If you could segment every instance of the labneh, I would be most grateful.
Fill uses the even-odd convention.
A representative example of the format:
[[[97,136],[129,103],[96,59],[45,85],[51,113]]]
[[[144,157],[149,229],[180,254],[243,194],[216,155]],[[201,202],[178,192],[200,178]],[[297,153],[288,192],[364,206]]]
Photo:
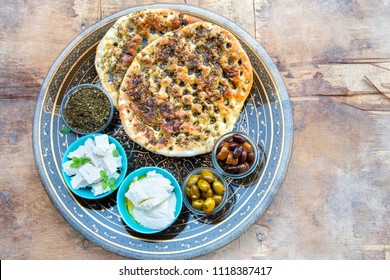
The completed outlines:
[[[174,219],[174,214],[176,206],[176,194],[173,192],[174,188],[169,180],[155,171],[149,171],[146,175],[135,179],[130,185],[128,190],[125,195],[131,204],[129,208],[130,213],[139,224],[150,229],[162,229],[169,225]]]

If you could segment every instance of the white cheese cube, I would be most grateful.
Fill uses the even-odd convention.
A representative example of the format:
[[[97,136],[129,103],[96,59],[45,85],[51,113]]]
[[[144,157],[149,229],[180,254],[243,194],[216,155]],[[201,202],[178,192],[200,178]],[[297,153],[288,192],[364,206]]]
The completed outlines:
[[[107,155],[103,159],[103,166],[105,170],[106,170],[108,175],[110,175],[116,172],[118,167],[117,164],[117,159],[116,161],[115,157]]]
[[[79,168],[79,172],[89,184],[92,184],[97,182],[101,180],[100,171],[102,169],[93,166],[92,164],[88,163],[85,164]]]
[[[94,146],[92,149],[93,153],[96,155],[101,156],[105,156],[107,154],[108,150],[107,148],[102,147],[98,146]]]
[[[102,184],[103,182],[101,181],[91,185],[92,189],[91,190],[95,197],[96,196],[102,194],[109,191],[111,189],[108,186],[104,189],[103,190]]]
[[[96,167],[98,167],[102,166],[103,162],[103,157],[101,156],[96,155],[95,153],[91,151],[92,152],[90,152],[85,156],[90,159],[91,163]]]
[[[108,135],[104,134],[96,136],[95,137],[95,146],[103,148],[107,150],[110,148],[109,140],[108,139]]]
[[[120,173],[116,172],[115,172],[109,176],[112,177],[116,179],[116,180],[120,177]]]
[[[73,189],[75,189],[84,188],[88,186],[88,184],[86,180],[84,178],[80,173],[77,173],[75,176],[71,177],[70,182],[71,185]]]
[[[69,166],[74,162],[71,160],[67,161],[63,164],[63,169],[66,174],[66,175],[71,176],[76,175],[78,171],[78,170],[79,169],[75,168]]]
[[[92,138],[89,138],[85,141],[84,146],[86,149],[86,154],[90,154],[88,153],[92,152],[93,148],[95,145],[95,143]]]
[[[76,151],[71,152],[68,154],[68,158],[72,159],[74,157],[79,157],[77,158],[84,157],[87,153],[87,148],[86,150],[85,146],[80,146],[80,147],[75,150]]]

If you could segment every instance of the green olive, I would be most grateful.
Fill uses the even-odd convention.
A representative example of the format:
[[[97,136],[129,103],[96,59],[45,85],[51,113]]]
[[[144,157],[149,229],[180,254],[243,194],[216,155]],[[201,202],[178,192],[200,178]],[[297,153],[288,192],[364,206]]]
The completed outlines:
[[[206,199],[203,204],[203,210],[205,214],[209,214],[215,207],[215,200],[211,197],[210,197]]]
[[[191,187],[189,186],[187,186],[185,190],[186,195],[191,198]]]
[[[202,179],[200,179],[197,183],[197,185],[201,191],[205,193],[206,192],[210,189],[210,184],[206,181]]]
[[[210,183],[214,181],[214,176],[210,171],[206,170],[202,170],[201,175],[201,177],[205,180]]]
[[[189,186],[193,186],[193,185],[197,184],[197,183],[199,179],[199,175],[195,174],[196,175],[193,175],[188,179],[187,184]]]
[[[197,185],[193,185],[192,187],[191,185],[191,199],[195,200],[200,198],[200,191]]]
[[[204,201],[203,199],[196,199],[198,200],[193,200],[192,202],[192,206],[196,209],[201,210],[203,209]]]
[[[215,204],[218,205],[221,203],[222,199],[222,195],[219,195],[215,194],[211,197],[215,200]]]
[[[210,189],[208,191],[203,193],[204,197],[208,198],[213,196],[213,192],[214,193],[212,188],[208,188]]]
[[[214,181],[213,184],[213,189],[216,194],[221,195],[225,192],[225,189],[223,185],[220,181]]]

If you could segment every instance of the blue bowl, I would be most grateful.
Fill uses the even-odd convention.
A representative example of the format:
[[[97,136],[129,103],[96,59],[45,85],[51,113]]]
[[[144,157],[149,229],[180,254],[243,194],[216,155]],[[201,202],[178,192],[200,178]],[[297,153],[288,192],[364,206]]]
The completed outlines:
[[[62,160],[62,164],[61,168],[63,177],[69,190],[70,190],[75,194],[80,197],[87,199],[99,199],[107,196],[114,192],[120,185],[125,177],[127,172],[127,165],[128,167],[127,157],[123,147],[116,139],[108,135],[109,144],[113,143],[116,147],[120,154],[122,158],[122,166],[121,170],[120,175],[116,182],[115,181],[116,188],[102,194],[95,196],[89,187],[77,189],[72,189],[70,182],[71,177],[67,175],[64,171],[63,167],[62,167],[65,162],[69,160],[68,156],[70,152],[74,151],[82,145],[84,145],[85,141],[90,138],[94,139],[94,137],[102,134],[97,133],[93,134],[89,134],[78,139],[70,145],[66,151]]]
[[[132,229],[137,232],[145,234],[151,234],[163,231],[174,223],[181,211],[183,202],[181,189],[179,184],[173,175],[164,169],[157,167],[143,167],[132,172],[125,178],[118,190],[117,197],[117,203],[120,215],[125,223]],[[174,188],[174,192],[176,196],[176,208],[174,214],[174,218],[172,222],[166,227],[161,229],[150,229],[143,226],[138,223],[134,220],[130,214],[126,205],[126,199],[125,194],[128,190],[130,185],[134,178],[144,175],[150,171],[155,171],[171,181],[171,183]]]

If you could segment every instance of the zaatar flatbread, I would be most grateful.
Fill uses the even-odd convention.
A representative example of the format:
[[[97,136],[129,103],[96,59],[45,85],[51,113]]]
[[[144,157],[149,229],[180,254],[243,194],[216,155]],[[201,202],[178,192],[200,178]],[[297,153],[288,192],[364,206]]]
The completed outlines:
[[[125,131],[136,142],[143,147],[153,152],[164,155],[186,157],[210,152],[217,138],[221,135],[232,130],[246,99],[250,92],[253,80],[252,66],[247,55],[236,38],[228,31],[212,23],[199,22],[184,27],[176,32],[170,32],[151,43],[136,56],[126,74],[121,86],[118,100],[120,115]]]
[[[134,12],[118,19],[105,35],[97,47],[95,65],[99,77],[105,90],[110,93],[115,107],[117,107],[118,90],[124,76],[133,59],[137,54],[141,50],[151,42],[170,31],[178,29],[188,24],[200,21],[196,18],[175,10],[167,9],[147,9]]]

